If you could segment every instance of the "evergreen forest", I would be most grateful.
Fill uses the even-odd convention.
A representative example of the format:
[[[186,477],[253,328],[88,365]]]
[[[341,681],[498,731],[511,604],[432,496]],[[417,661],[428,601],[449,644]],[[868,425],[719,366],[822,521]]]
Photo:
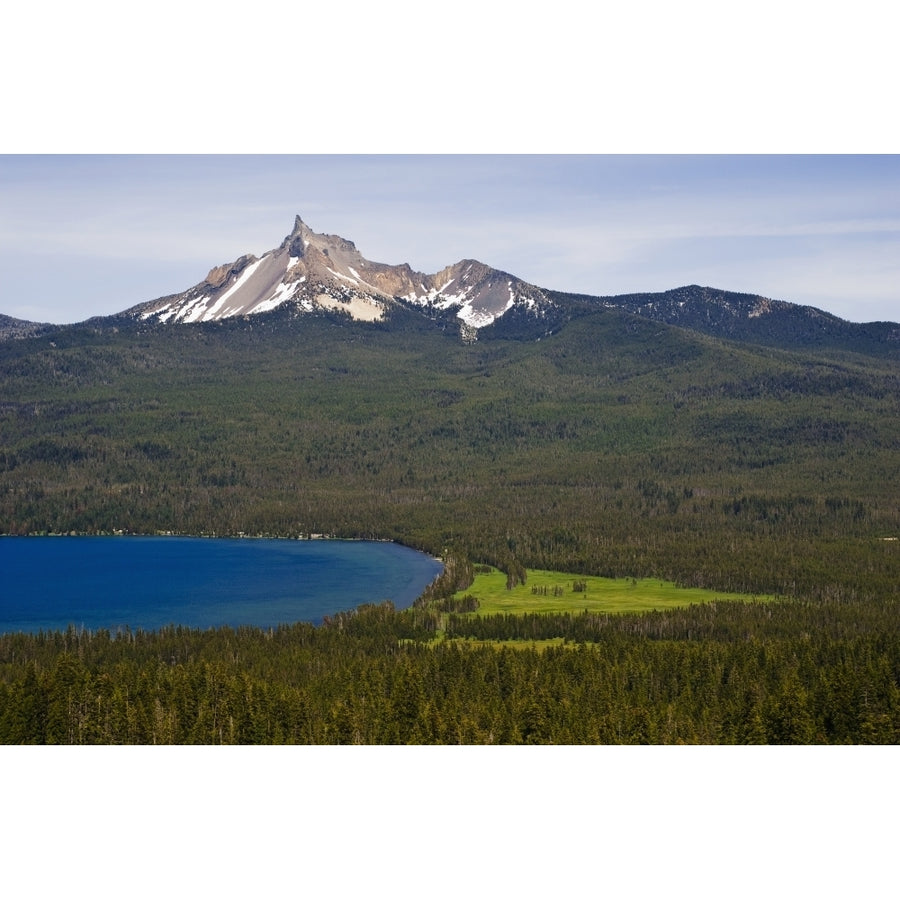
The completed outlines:
[[[0,535],[154,533],[391,539],[443,558],[446,571],[410,610],[371,605],[312,625],[194,631],[175,624],[159,632],[0,634],[0,743],[896,743],[900,732],[900,364],[895,354],[737,343],[611,309],[583,308],[551,334],[527,339],[487,327],[474,343],[400,308],[380,324],[355,323],[340,315],[292,317],[286,310],[239,321],[168,327],[114,317],[0,343]],[[688,587],[777,598],[766,603],[724,601],[644,614],[585,613],[574,592],[570,610],[545,615],[481,614],[475,596],[463,602],[476,568],[487,564],[526,584],[530,568],[609,578],[660,578]]]

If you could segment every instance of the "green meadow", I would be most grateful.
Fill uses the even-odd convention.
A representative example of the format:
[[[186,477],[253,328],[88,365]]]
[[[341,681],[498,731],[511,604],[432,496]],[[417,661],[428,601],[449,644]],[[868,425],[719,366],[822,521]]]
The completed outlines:
[[[651,578],[611,578],[578,575],[550,570],[528,570],[526,582],[507,589],[507,575],[493,567],[490,572],[477,573],[471,587],[454,595],[457,600],[467,595],[475,596],[479,602],[478,615],[489,615],[501,613],[549,613],[572,612],[635,613],[670,609],[717,600],[764,601],[775,599],[770,596],[753,595],[680,587],[672,582]]]

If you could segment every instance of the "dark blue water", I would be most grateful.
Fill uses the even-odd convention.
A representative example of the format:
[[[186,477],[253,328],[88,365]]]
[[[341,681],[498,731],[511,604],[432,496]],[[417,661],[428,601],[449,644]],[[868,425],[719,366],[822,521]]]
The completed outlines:
[[[397,608],[408,607],[441,570],[441,564],[429,556],[387,542],[309,541],[167,537],[0,537],[0,632],[65,630],[70,624],[92,630],[126,627],[153,630],[172,624],[198,628],[246,625],[269,627],[299,621],[319,623],[323,617],[370,602],[392,601]]]

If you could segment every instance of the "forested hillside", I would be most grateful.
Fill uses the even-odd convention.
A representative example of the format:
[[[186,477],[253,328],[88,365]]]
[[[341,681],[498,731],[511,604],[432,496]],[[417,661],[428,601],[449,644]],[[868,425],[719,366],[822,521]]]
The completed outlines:
[[[548,647],[514,637],[532,632],[533,623],[483,619],[471,624],[511,640],[500,644],[447,639],[433,644],[434,616],[417,609],[396,613],[387,605],[338,615],[319,628],[301,623],[272,630],[225,628],[201,632],[175,628],[110,636],[109,632],[0,636],[0,743],[896,743],[900,736],[898,607],[895,599],[884,604],[833,601],[697,606],[663,614],[601,617],[573,616],[542,620],[544,634],[570,633],[573,640]]]
[[[654,575],[714,589],[798,594],[838,585],[854,590],[885,591],[897,583],[899,549],[883,539],[900,535],[900,389],[897,365],[860,356],[818,356],[728,344],[610,310],[583,317],[541,342],[496,340],[467,345],[409,319],[407,329],[350,323],[336,318],[279,319],[183,327],[73,328],[49,338],[0,344],[0,530],[12,534],[44,532],[313,533],[394,538],[438,554],[452,544],[479,561],[620,576]]]
[[[277,632],[105,636],[5,637],[0,642],[2,740],[619,741],[896,740],[900,668],[894,610],[900,574],[900,369],[892,360],[839,351],[796,351],[727,342],[611,309],[583,310],[557,332],[534,342],[490,334],[469,345],[400,309],[382,324],[354,323],[337,315],[294,318],[278,312],[254,319],[178,327],[105,321],[0,344],[0,532],[259,534],[391,538],[436,554],[527,572],[530,567],[615,577],[653,576],[717,590],[779,595],[786,602],[758,608],[723,603],[709,610],[587,625],[573,618],[542,629],[540,638],[568,638],[576,647],[515,649],[490,643],[523,637],[499,621],[477,636],[460,616],[444,622],[449,640],[437,644],[428,611],[368,613],[319,630],[298,626]]]

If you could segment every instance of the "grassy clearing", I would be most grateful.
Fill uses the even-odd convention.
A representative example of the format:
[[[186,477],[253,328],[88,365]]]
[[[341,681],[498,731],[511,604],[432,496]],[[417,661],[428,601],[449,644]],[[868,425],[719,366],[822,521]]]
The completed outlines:
[[[489,573],[477,574],[471,587],[457,594],[457,599],[469,594],[476,597],[480,604],[476,615],[489,615],[499,613],[539,613],[578,612],[634,613],[662,610],[718,600],[767,601],[775,598],[769,596],[751,595],[678,587],[673,583],[655,579],[614,579],[543,570],[528,570],[526,583],[507,590],[505,573],[494,569]],[[574,590],[575,586],[582,586],[583,590]]]

